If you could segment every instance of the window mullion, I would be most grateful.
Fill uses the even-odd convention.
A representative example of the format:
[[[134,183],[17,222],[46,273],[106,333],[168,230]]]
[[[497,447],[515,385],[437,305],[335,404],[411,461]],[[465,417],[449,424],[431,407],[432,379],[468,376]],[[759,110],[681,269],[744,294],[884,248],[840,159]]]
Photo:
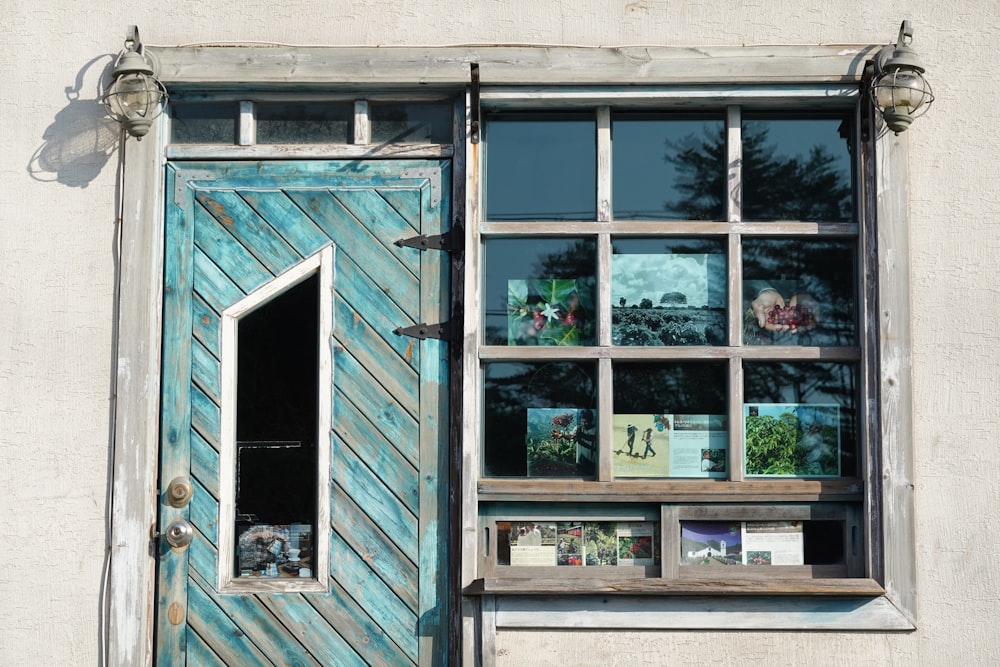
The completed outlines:
[[[597,120],[597,221],[606,223],[612,219],[611,196],[612,179],[611,168],[612,159],[611,122],[611,111],[609,106],[601,106],[596,109]]]
[[[732,223],[742,222],[742,136],[741,107],[732,104],[726,112],[727,164],[726,187],[727,220]],[[734,481],[744,481],[743,438],[743,362],[741,354],[736,354],[729,360],[729,480]],[[743,296],[742,235],[737,231],[731,229],[728,238],[728,257],[729,289],[728,299],[729,329],[728,341],[730,346],[742,351],[743,339]]]
[[[727,148],[727,174],[726,187],[727,221],[732,222],[740,222],[742,218],[742,144],[741,107],[732,105],[727,108],[726,116]]]
[[[239,106],[238,145],[243,146],[251,146],[256,144],[257,138],[257,128],[256,105],[254,101],[240,101]]]
[[[371,130],[369,108],[368,100],[355,100],[354,107],[354,124],[353,143],[356,145],[367,145],[371,143]]]
[[[612,416],[614,412],[613,405],[613,386],[612,361],[608,358],[601,358],[598,363],[598,412],[600,416],[598,422],[599,431],[596,473],[598,482],[611,482],[613,477],[612,443],[614,439]]]

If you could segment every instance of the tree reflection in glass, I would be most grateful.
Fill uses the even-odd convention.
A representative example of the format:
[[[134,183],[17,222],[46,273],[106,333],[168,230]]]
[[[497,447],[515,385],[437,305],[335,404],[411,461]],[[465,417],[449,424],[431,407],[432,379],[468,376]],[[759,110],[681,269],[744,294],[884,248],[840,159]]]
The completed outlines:
[[[597,412],[596,407],[596,366],[591,363],[561,362],[541,363],[496,362],[486,364],[484,370],[484,476],[593,476],[596,457]]]

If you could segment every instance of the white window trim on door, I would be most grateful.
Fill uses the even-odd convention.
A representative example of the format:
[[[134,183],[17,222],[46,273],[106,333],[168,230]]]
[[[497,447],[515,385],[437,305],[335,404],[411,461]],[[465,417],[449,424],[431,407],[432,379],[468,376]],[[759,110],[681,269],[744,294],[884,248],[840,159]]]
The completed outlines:
[[[329,585],[330,543],[330,465],[332,414],[332,397],[328,388],[332,386],[332,367],[334,247],[329,245],[278,276],[223,311],[221,325],[221,352],[220,371],[222,386],[220,418],[221,427],[218,579],[217,586],[221,593],[327,592]],[[316,506],[314,578],[298,579],[236,578],[234,574],[236,536],[237,438],[237,387],[238,331],[240,319],[315,273],[320,276],[319,325],[318,412],[316,442],[316,478],[314,482]]]
[[[715,85],[725,91],[794,84],[856,85],[865,64],[882,45],[772,46],[688,48],[672,47],[581,48],[577,47],[459,47],[421,48],[219,47],[145,47],[159,63],[160,76],[169,89],[187,86],[231,88],[236,81],[249,91],[293,85],[331,90],[384,91],[400,87],[460,91],[469,83],[470,63],[479,63],[482,80],[491,85],[537,86],[591,86],[600,85],[690,88]],[[157,461],[161,356],[164,174],[167,120],[161,117],[142,141],[126,140],[122,192],[121,289],[119,295],[118,356],[107,626],[108,665],[151,664],[155,553],[149,546],[158,503]],[[909,345],[906,149],[907,136],[882,135],[876,143],[876,190],[871,203],[878,220],[879,322],[881,366],[873,379],[882,415],[882,454],[871,473],[881,476],[881,518],[877,537],[887,542],[882,570],[886,595],[862,606],[851,627],[867,623],[868,629],[911,627],[915,616],[914,534]],[[461,583],[474,580],[476,536],[463,522]],[[466,331],[475,330],[478,305],[473,275],[466,275]],[[482,625],[516,627],[516,599],[500,604],[509,611],[487,615]],[[460,491],[465,498],[475,491],[476,461],[462,458]],[[467,217],[476,206],[476,181],[471,168],[464,183]],[[475,602],[465,606],[461,625],[466,641],[475,631]],[[670,619],[682,620],[667,609],[650,617],[651,627],[671,627]],[[271,154],[257,147],[254,158],[296,157],[279,146]],[[463,353],[467,372],[478,364],[474,348]],[[462,436],[475,443],[477,428],[469,423]],[[479,243],[472,230],[465,246],[471,254]],[[456,154],[456,164],[473,159],[472,145],[465,154]],[[776,609],[770,620],[789,619],[788,613]],[[497,599],[483,598],[483,609],[496,608]],[[534,624],[544,614],[540,610],[526,621]],[[342,154],[358,158],[356,145]],[[691,620],[674,627],[699,627]],[[612,627],[596,618],[594,627]]]

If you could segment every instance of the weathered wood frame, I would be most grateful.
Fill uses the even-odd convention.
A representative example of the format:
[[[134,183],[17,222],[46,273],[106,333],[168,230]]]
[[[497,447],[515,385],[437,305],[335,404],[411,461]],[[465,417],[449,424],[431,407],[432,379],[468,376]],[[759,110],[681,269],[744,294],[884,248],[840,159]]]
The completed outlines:
[[[588,580],[544,579],[546,572],[505,581],[478,577],[475,571],[494,573],[475,514],[479,506],[479,518],[497,516],[496,503],[571,503],[583,497],[600,502],[734,502],[728,487],[694,481],[681,485],[660,481],[611,481],[608,460],[598,460],[597,481],[484,479],[477,476],[481,468],[479,400],[466,400],[463,505],[465,515],[463,577],[467,593],[482,595],[478,609],[487,617],[466,625],[466,632],[481,632],[480,647],[496,645],[493,634],[505,627],[622,628],[762,628],[908,630],[915,628],[910,424],[909,420],[908,331],[900,314],[909,312],[906,276],[894,272],[891,286],[885,271],[906,261],[905,170],[900,138],[872,128],[875,123],[854,75],[846,95],[856,101],[861,150],[857,165],[861,187],[858,224],[765,223],[767,235],[821,235],[857,238],[863,295],[859,293],[862,343],[852,350],[814,350],[798,357],[858,362],[863,376],[859,401],[873,418],[865,427],[864,462],[860,480],[799,481],[794,490],[774,481],[743,480],[740,473],[731,476],[755,502],[863,500],[864,515],[855,519],[865,537],[866,578],[815,579],[804,587],[787,580],[729,589],[727,599],[687,597],[699,592],[725,593],[717,581],[707,588],[661,579],[624,587],[620,581],[603,584]],[[549,109],[596,108],[598,171],[597,223],[531,223],[531,234],[551,236],[597,236],[598,256],[605,252],[611,235],[652,233],[649,223],[610,221],[609,185],[599,176],[608,159],[602,140],[608,127],[606,106],[667,109],[729,104],[730,165],[738,162],[739,112],[738,108],[821,108],[840,96],[835,85],[774,86],[750,87],[737,84],[702,89],[689,100],[673,98],[693,91],[683,86],[660,89],[484,88],[481,97],[483,109]],[[571,350],[468,346],[478,341],[481,307],[477,297],[466,299],[465,395],[479,396],[482,363],[492,360],[592,359],[607,386],[611,359],[664,359],[663,350]],[[482,147],[470,144],[466,291],[477,294],[484,239],[525,234],[525,223],[496,223],[483,220],[481,200],[472,192],[483,183]],[[741,235],[765,232],[764,226],[740,222],[740,198],[732,196],[727,223],[712,231],[703,224],[670,223],[670,234],[729,233],[730,262],[739,260]],[[669,359],[716,358],[730,360],[730,383],[743,386],[737,356],[724,349],[670,350]],[[802,614],[803,604],[800,594],[831,598],[821,606],[832,614]],[[607,274],[598,267],[598,303],[608,303]],[[734,404],[731,424],[742,423],[741,404]],[[599,401],[602,414],[611,414],[604,391]],[[731,326],[733,344],[738,345],[739,327]],[[684,605],[677,605],[669,595],[685,595]],[[599,344],[604,345],[607,332],[598,326]],[[888,525],[900,525],[902,543]],[[512,510],[498,516],[512,519],[521,512]],[[596,607],[609,610],[607,615],[589,613]],[[892,422],[876,419],[890,410]],[[545,595],[564,594],[556,603]],[[742,469],[741,460],[731,461],[732,468]],[[762,351],[761,358],[782,358]],[[751,605],[741,596],[756,595]],[[741,312],[734,302],[729,312]],[[489,665],[489,653],[479,653]],[[843,82],[831,73],[830,82]],[[860,563],[851,564],[855,576]]]
[[[687,628],[834,629],[911,629],[916,621],[908,277],[906,138],[882,133],[872,142],[865,168],[876,183],[865,204],[876,226],[877,254],[869,259],[877,282],[877,328],[880,366],[870,371],[871,397],[881,416],[878,458],[873,459],[869,479],[880,481],[873,538],[880,541],[892,533],[878,569],[886,592],[884,597],[829,601],[818,607],[816,600],[731,597],[721,607],[719,598],[646,597],[639,607],[633,598],[511,596],[462,598],[462,658],[470,665],[481,658],[487,665],[497,627]],[[170,90],[241,95],[250,90],[268,91],[277,97],[319,95],[331,90],[384,94],[394,89],[461,90],[467,85],[470,63],[479,62],[484,83],[511,86],[513,103],[524,99],[522,86],[560,86],[535,97],[553,99],[574,86],[662,86],[700,96],[701,86],[715,86],[717,96],[740,99],[806,83],[858,85],[866,62],[882,45],[849,45],[682,48],[658,47],[601,48],[539,47],[365,48],[205,46],[193,47],[145,47],[158,64],[158,75]],[[150,531],[155,525],[158,501],[157,458],[161,356],[165,121],[159,120],[144,140],[123,143],[124,162],[120,306],[108,603],[108,665],[151,664],[152,655],[155,549],[150,549]],[[459,441],[468,443],[457,458],[455,490],[463,511],[454,531],[462,558],[456,581],[463,587],[475,580],[478,557],[477,529],[478,428],[473,415],[464,414]],[[466,192],[466,260],[471,267],[479,264],[479,144],[467,144],[456,158],[456,194]],[[476,273],[467,270],[460,291],[465,293],[464,334],[460,360],[463,374],[457,390],[466,396],[477,395],[479,355],[475,343],[480,303]],[[311,146],[219,151],[217,159],[380,156],[378,148]]]

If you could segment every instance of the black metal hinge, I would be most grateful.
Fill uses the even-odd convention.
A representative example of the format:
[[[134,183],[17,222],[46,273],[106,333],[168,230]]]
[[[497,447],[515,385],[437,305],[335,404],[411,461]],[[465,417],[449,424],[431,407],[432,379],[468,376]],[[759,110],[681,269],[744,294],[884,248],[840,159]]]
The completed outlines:
[[[448,321],[443,323],[433,324],[422,323],[408,327],[401,327],[397,328],[392,332],[398,335],[403,335],[423,340],[426,339],[435,339],[447,341],[452,341],[453,327],[452,321]]]
[[[471,74],[470,101],[470,142],[477,145],[480,141],[481,127],[480,90],[480,69],[478,63],[470,63]]]
[[[394,243],[400,247],[407,247],[416,248],[422,251],[431,249],[447,251],[453,251],[460,250],[459,241],[461,237],[453,230],[442,234],[429,236],[421,235],[408,238],[397,239]]]

